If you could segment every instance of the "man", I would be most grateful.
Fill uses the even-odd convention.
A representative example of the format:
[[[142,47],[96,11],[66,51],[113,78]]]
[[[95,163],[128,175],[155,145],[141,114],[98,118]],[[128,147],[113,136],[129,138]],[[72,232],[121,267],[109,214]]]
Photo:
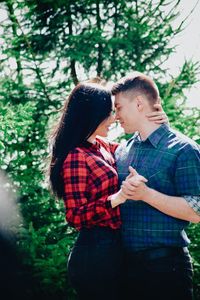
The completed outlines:
[[[127,201],[121,205],[122,233],[125,257],[125,286],[124,291],[128,291],[125,299],[135,299],[144,300],[148,299],[161,300],[188,300],[192,299],[192,269],[191,258],[187,247],[190,242],[186,234],[185,229],[189,222],[198,223],[200,219],[200,149],[197,144],[187,137],[171,129],[168,124],[155,124],[147,119],[146,115],[153,110],[153,105],[160,102],[159,91],[152,79],[141,73],[135,72],[130,76],[124,77],[113,86],[112,92],[115,97],[116,116],[126,133],[136,133],[131,139],[119,147],[116,152],[116,158],[119,177],[124,192],[129,196]],[[129,171],[131,165],[135,170],[130,170],[136,176],[132,179],[124,181]],[[137,173],[145,177],[148,181],[147,183],[141,182]]]

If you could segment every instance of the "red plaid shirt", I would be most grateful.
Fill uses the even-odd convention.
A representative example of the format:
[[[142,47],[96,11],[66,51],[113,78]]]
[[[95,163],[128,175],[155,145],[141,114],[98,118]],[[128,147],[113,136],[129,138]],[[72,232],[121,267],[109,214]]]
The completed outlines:
[[[83,227],[89,228],[95,226],[107,226],[116,229],[120,227],[121,223],[119,207],[112,208],[111,203],[108,199],[108,196],[118,192],[118,177],[115,162],[113,155],[116,148],[117,144],[106,143],[100,139],[96,139],[97,143],[94,145],[88,142],[84,143],[81,147],[78,147],[71,151],[70,151],[65,160],[63,166],[64,190],[64,201],[66,209],[66,219],[69,224],[79,230]]]

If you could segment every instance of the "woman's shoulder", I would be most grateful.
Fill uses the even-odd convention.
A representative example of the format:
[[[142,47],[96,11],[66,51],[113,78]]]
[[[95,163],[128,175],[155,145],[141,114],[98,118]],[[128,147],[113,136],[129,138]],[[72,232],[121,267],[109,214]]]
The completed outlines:
[[[64,161],[64,163],[74,161],[78,161],[82,160],[82,161],[86,159],[86,153],[83,148],[79,147],[77,147],[73,149],[69,151],[69,152]]]

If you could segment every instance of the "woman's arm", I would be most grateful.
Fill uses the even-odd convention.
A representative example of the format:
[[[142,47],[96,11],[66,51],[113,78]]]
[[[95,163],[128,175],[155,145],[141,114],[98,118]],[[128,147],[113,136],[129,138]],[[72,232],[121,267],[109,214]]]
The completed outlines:
[[[169,120],[161,105],[161,104],[156,103],[158,104],[154,104],[154,109],[155,107],[156,111],[146,114],[146,117],[151,121],[156,123],[157,124],[162,124],[164,123],[169,124]]]
[[[112,211],[116,204],[116,203],[120,204],[123,198],[121,194],[117,193],[115,197],[110,201],[107,196],[103,196],[99,199],[97,198],[91,202],[90,195],[90,187],[88,186],[88,182],[89,172],[84,154],[80,152],[75,153],[69,153],[64,163],[63,168],[64,190],[64,201],[66,209],[66,220],[70,225],[79,229],[83,226],[92,227],[90,226],[96,225],[100,222],[104,221],[109,222],[110,219],[112,219]]]

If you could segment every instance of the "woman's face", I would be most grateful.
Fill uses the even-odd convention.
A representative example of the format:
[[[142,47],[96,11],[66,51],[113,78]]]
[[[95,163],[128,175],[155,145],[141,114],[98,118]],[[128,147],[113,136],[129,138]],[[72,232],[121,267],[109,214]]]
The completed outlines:
[[[107,137],[109,131],[109,127],[115,122],[115,114],[114,109],[110,114],[108,118],[107,118],[101,123],[100,124],[97,128],[93,135],[95,136],[98,135],[103,137]]]

